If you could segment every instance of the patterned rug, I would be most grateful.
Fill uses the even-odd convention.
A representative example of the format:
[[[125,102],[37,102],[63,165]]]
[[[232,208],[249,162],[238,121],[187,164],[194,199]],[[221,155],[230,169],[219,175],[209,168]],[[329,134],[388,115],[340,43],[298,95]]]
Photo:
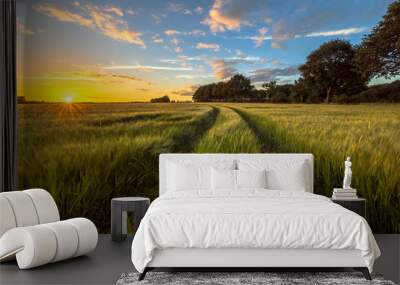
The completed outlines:
[[[154,284],[160,285],[167,284],[177,285],[192,284],[197,284],[230,285],[235,284],[239,285],[253,284],[282,285],[312,284],[343,285],[363,284],[374,285],[396,285],[392,281],[384,280],[382,276],[378,275],[372,275],[373,281],[366,280],[361,273],[357,272],[148,272],[144,280],[138,282],[138,273],[134,273],[122,274],[116,284],[119,285],[132,285],[141,284],[139,285]]]

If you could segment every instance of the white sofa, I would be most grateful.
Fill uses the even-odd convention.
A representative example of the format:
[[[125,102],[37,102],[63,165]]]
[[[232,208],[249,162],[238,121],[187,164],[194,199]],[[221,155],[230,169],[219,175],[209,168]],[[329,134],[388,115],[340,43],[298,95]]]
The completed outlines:
[[[96,227],[90,220],[83,218],[77,218],[61,221],[56,203],[50,194],[46,191],[42,189],[31,189],[23,191],[4,192],[0,193],[0,262],[16,259],[20,269],[27,269],[62,260],[86,254],[94,250],[96,247],[98,239],[98,233]]]

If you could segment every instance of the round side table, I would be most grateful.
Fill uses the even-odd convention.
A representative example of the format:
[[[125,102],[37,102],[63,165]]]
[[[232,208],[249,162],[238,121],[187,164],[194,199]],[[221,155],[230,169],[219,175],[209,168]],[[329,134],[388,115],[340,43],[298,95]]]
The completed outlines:
[[[122,241],[126,239],[127,235],[127,212],[134,212],[134,227],[136,231],[150,204],[150,199],[142,197],[120,197],[118,198],[113,198],[111,201],[111,231],[112,241]]]

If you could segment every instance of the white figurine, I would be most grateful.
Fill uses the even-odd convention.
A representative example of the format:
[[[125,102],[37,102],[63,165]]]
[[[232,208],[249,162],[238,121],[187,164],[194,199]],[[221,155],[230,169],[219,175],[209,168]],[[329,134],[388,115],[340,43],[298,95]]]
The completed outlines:
[[[351,170],[352,165],[351,158],[349,157],[347,157],[347,160],[343,163],[345,164],[345,168],[343,184],[343,189],[348,189],[346,190],[352,189],[350,185],[351,185],[352,169]]]

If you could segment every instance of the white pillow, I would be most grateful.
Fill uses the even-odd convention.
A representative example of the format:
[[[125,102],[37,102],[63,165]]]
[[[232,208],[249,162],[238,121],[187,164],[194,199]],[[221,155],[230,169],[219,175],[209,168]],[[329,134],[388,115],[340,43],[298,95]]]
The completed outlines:
[[[238,170],[236,171],[237,181],[237,187],[240,188],[267,188],[267,178],[266,173],[267,173],[265,169],[261,169],[263,170]]]
[[[206,159],[201,160],[181,159],[168,160],[166,164],[166,171],[167,175],[166,180],[166,185],[167,191],[203,190],[211,191],[211,168],[222,169],[235,169],[236,164],[236,160],[220,159],[212,160]]]
[[[294,168],[286,169],[283,171],[279,169],[275,169],[267,171],[267,175],[268,187],[269,189],[280,190],[301,191],[305,192],[307,187],[307,183],[305,177],[304,164],[302,165],[299,164],[298,166]]]
[[[211,170],[210,167],[204,166],[186,166],[182,164],[177,164],[172,162],[168,164],[168,172],[167,187],[168,191],[177,191],[204,190],[211,189],[211,181],[210,174]]]
[[[231,191],[236,189],[236,170],[226,169],[220,169],[212,168],[211,173],[212,188],[214,191],[217,190],[227,190]]]
[[[308,185],[307,166],[306,161],[280,160],[273,161],[269,160],[257,159],[252,160],[246,159],[242,159],[238,161],[238,168],[241,170],[259,170],[266,169],[267,189],[279,190],[300,191],[306,191]]]

